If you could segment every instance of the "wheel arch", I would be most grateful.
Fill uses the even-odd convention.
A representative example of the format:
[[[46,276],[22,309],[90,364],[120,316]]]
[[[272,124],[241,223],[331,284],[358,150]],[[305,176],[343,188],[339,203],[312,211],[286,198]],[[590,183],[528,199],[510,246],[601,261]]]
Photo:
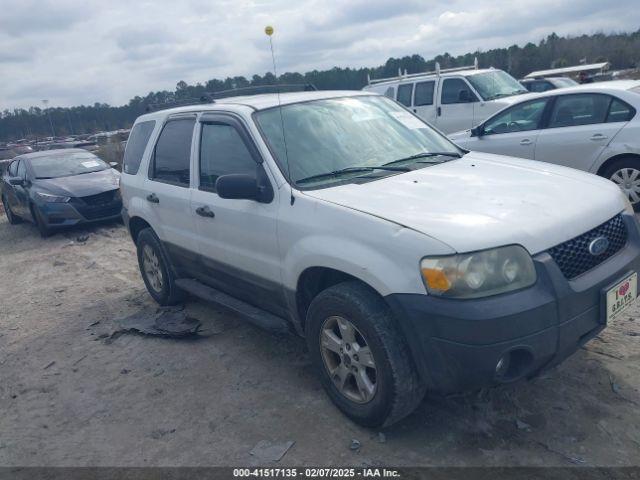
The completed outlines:
[[[605,171],[615,162],[624,159],[630,159],[638,162],[640,168],[640,154],[632,153],[620,153],[622,154],[617,154],[610,157],[603,162],[598,168],[596,173],[601,176],[603,176]]]
[[[140,232],[146,228],[152,228],[148,222],[142,218],[138,216],[134,216],[129,219],[129,231],[134,244],[137,244],[137,239]]]

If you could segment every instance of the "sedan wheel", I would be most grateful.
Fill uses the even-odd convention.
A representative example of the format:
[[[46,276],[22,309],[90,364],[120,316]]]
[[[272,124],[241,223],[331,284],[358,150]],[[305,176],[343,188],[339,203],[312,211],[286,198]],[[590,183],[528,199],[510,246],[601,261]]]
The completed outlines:
[[[610,180],[617,184],[627,196],[632,204],[637,204],[640,200],[640,170],[635,168],[622,168],[617,170],[611,175]]]
[[[339,316],[333,316],[326,319],[320,331],[320,346],[324,365],[338,391],[347,398],[356,403],[367,403],[375,396],[377,385],[377,370],[372,353],[364,336],[349,320]]]
[[[2,202],[6,216],[8,220],[9,224],[13,225],[21,222],[21,219],[14,214],[6,198],[2,196]]]

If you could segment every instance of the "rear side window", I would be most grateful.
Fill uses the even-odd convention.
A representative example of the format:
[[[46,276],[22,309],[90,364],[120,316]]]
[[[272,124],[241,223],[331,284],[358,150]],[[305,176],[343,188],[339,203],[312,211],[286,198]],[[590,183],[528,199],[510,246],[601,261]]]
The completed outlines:
[[[230,174],[247,174],[255,177],[257,165],[238,131],[231,125],[213,123],[215,124],[202,124],[200,151],[200,189],[215,192],[215,183],[219,176]]]
[[[155,121],[147,121],[136,124],[133,128],[126,145],[123,163],[123,172],[129,174],[135,175],[138,171],[143,155],[152,132],[155,126]]]
[[[422,82],[416,83],[414,99],[414,106],[420,106],[433,105],[434,88],[435,82],[433,81],[426,82]]]
[[[543,92],[554,89],[554,87],[550,82],[546,81],[534,81],[536,82],[532,82],[527,85],[528,90],[532,92]]]
[[[475,101],[477,97],[475,95],[471,90],[468,84],[463,80],[459,78],[450,78],[444,80],[442,86],[441,103],[446,104],[467,103]]]
[[[604,122],[608,112],[610,97],[600,94],[577,94],[573,95],[566,95],[557,97],[549,122],[549,128],[553,128],[594,124],[600,123]]]
[[[193,129],[195,122],[195,118],[180,119],[171,120],[165,124],[156,144],[150,167],[149,175],[152,180],[159,181],[185,187],[189,187],[190,175],[190,159]]]
[[[413,84],[403,84],[398,87],[397,97],[397,101],[404,105],[408,107],[411,106],[412,97],[413,89]]]
[[[626,122],[630,120],[634,117],[635,112],[633,108],[629,105],[622,101],[618,99],[613,99],[610,105],[609,110],[607,117],[607,123],[622,122]]]

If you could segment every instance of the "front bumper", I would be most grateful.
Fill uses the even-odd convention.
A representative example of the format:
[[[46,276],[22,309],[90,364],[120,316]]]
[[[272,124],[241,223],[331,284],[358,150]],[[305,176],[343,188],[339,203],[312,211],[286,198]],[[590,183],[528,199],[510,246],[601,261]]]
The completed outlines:
[[[396,294],[386,297],[404,332],[421,375],[431,390],[447,393],[466,391],[532,376],[544,369],[560,363],[605,328],[605,316],[601,293],[633,270],[640,273],[640,234],[637,221],[630,215],[623,215],[628,231],[627,245],[603,263],[573,280],[567,280],[549,254],[544,252],[534,257],[538,280],[534,286],[520,291],[481,299],[455,300],[415,294]],[[501,358],[507,358],[510,370],[497,373],[496,366]]]
[[[42,202],[36,205],[47,227],[52,228],[73,226],[80,224],[97,222],[117,219],[121,218],[122,200],[118,199],[103,205],[91,206],[84,205],[75,199],[65,203],[52,203]]]

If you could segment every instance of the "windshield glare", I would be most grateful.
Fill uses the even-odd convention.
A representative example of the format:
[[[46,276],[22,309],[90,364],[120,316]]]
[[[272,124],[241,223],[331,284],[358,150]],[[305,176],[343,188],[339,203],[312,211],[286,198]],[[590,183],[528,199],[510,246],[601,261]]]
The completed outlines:
[[[509,96],[522,93],[527,93],[527,90],[515,79],[504,71],[498,70],[470,75],[467,78],[472,85],[484,100],[491,100],[496,98]]]
[[[106,163],[94,155],[80,152],[78,153],[58,154],[46,157],[31,158],[30,162],[36,178],[56,178],[77,175],[105,170],[110,167]]]
[[[315,175],[320,175],[351,167],[378,166],[398,159],[425,152],[461,152],[452,143],[394,102],[382,96],[360,96],[320,100],[290,105],[282,107],[282,120],[278,107],[256,113],[256,119],[283,173],[289,171],[293,182]],[[326,177],[316,183],[341,181],[345,179]],[[282,134],[282,122],[284,122],[285,139]],[[355,172],[354,176],[363,174]]]

